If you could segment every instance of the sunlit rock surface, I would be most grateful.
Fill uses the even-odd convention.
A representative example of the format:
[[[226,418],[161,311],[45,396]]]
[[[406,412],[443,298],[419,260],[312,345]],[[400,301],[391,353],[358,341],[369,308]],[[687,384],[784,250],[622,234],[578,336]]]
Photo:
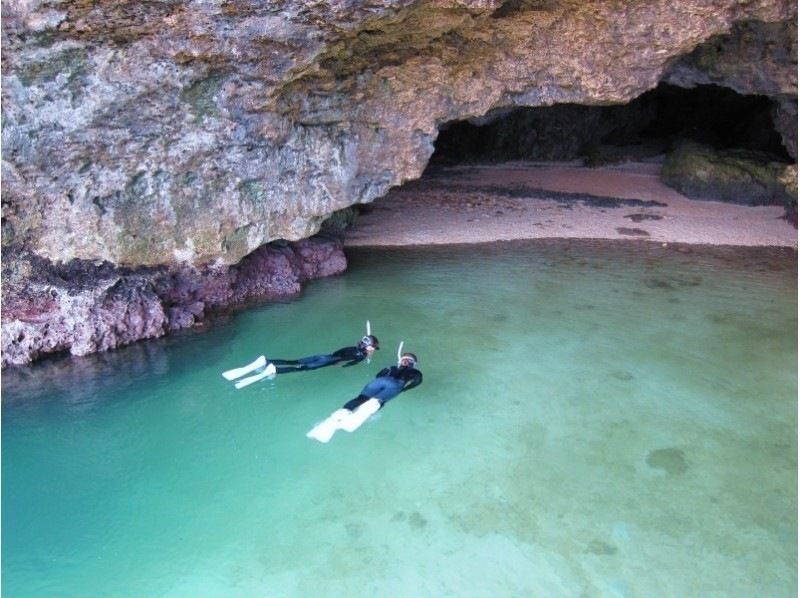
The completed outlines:
[[[791,42],[796,40],[795,2],[718,0],[607,2],[538,1],[368,2],[45,2],[10,0],[3,5],[3,243],[21,244],[49,260],[100,259],[119,265],[234,263],[264,243],[278,238],[296,240],[313,234],[325,216],[340,208],[381,196],[392,186],[419,175],[428,160],[439,124],[510,106],[544,106],[559,103],[600,104],[628,102],[665,78],[698,81],[699,74],[743,92],[775,95],[777,109],[797,98]],[[726,67],[730,44],[761,61],[744,72]],[[711,40],[720,51],[693,56],[697,46]]]

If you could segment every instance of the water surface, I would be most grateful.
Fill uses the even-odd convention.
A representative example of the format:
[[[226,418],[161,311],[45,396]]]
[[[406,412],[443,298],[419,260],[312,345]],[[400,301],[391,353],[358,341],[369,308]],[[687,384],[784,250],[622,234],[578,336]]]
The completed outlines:
[[[82,359],[59,359],[3,373],[2,448],[2,583],[7,596],[349,596],[354,595],[451,596],[795,596],[797,592],[797,262],[794,250],[677,248],[635,243],[537,242],[433,249],[353,251],[347,275],[315,282],[296,301],[259,307],[216,322],[209,329]],[[308,429],[357,393],[380,368],[391,363],[399,340],[418,355],[425,382],[392,402],[354,434],[339,432],[327,446],[305,438]],[[282,376],[236,391],[219,373],[260,355],[288,358],[333,350],[358,340],[368,317],[383,347],[369,364]]]

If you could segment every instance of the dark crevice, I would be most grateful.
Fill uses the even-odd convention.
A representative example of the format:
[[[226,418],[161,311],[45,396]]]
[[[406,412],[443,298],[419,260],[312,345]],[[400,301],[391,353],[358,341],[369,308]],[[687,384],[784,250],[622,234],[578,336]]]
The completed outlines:
[[[792,162],[773,123],[771,100],[765,96],[739,94],[727,88],[709,85],[688,89],[662,84],[625,105],[595,106],[565,104],[541,108],[519,108],[494,112],[473,121],[456,121],[441,125],[431,165],[522,160],[566,160],[585,159],[589,164],[647,158],[666,153],[682,141],[691,140],[720,150],[739,149],[763,153],[775,161]]]

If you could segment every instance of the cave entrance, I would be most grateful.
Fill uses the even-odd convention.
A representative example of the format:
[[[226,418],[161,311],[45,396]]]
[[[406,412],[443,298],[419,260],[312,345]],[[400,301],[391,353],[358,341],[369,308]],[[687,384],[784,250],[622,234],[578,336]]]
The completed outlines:
[[[796,166],[773,119],[779,108],[770,97],[739,94],[729,88],[707,85],[689,89],[663,84],[624,105],[596,106],[565,104],[550,107],[501,109],[468,121],[455,121],[443,124],[424,175],[391,191],[369,216],[359,220],[364,226],[347,240],[349,244],[390,244],[482,242],[516,238],[550,238],[571,237],[619,239],[627,236],[668,238],[674,241],[751,245],[753,238],[746,225],[730,225],[740,219],[719,203],[781,206],[765,217],[772,245],[795,244],[795,231],[774,223],[782,216],[796,224]],[[714,226],[706,224],[701,238],[694,234],[693,212],[682,202],[671,204],[677,193],[687,199],[713,200]]]
[[[655,161],[686,140],[719,150],[744,150],[761,154],[768,160],[792,162],[773,123],[771,100],[765,96],[741,95],[728,88],[706,85],[689,89],[662,84],[625,105],[599,106],[564,104],[550,107],[502,109],[468,121],[455,121],[442,125],[430,163],[432,167],[471,163],[493,163],[511,161],[564,161],[583,160],[587,166],[627,161]]]

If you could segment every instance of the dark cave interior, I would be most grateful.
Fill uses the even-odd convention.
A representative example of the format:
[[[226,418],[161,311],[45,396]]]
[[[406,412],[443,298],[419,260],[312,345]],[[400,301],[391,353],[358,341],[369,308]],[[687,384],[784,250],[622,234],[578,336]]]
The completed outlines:
[[[773,123],[771,100],[765,96],[739,94],[727,88],[707,84],[690,89],[663,84],[624,105],[594,106],[567,104],[536,108],[515,108],[495,111],[481,118],[464,121],[454,121],[443,124],[430,162],[432,166],[511,161],[567,161],[583,159],[588,166],[632,160],[654,159],[670,151],[679,142],[689,140],[721,150],[735,149],[758,153],[768,160],[792,162]]]

